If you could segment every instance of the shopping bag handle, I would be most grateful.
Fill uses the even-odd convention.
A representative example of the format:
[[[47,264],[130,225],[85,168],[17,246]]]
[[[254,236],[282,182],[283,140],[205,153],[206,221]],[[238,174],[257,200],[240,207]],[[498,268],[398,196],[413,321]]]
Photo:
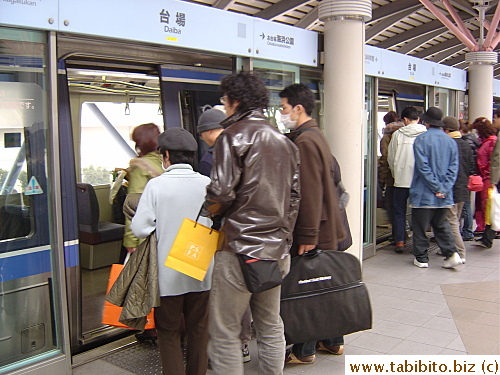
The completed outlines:
[[[203,205],[202,205],[199,211],[194,224],[194,227],[196,227],[198,223],[198,220],[201,215],[201,213],[203,209]],[[214,229],[212,227],[209,234],[213,234],[212,233]]]

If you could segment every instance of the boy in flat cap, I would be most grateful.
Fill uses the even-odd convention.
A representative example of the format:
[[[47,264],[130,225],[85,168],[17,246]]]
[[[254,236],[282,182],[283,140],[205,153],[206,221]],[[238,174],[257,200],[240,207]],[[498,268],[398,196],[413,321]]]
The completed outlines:
[[[200,281],[165,266],[164,262],[184,218],[195,220],[204,200],[210,179],[192,170],[198,143],[189,132],[180,128],[169,128],[157,138],[165,172],[161,175],[149,181],[143,193],[131,226],[133,233],[140,238],[145,238],[156,229],[158,256],[158,275],[160,295],[160,306],[155,309],[154,317],[159,341],[160,355],[164,374],[178,375],[182,374],[199,375],[206,374],[208,363],[207,349],[208,337],[208,303],[212,274],[212,265],[209,269],[204,280]],[[184,315],[187,334],[187,360],[186,369],[184,368],[180,329],[182,315]],[[202,225],[211,226],[210,219],[200,217],[198,220]]]
[[[225,111],[223,106],[214,106],[214,107],[203,112],[198,121],[197,131],[201,138],[209,147],[207,151],[200,160],[199,167],[199,172],[204,175],[210,177],[213,160],[213,151],[215,142],[220,134],[223,130],[221,123],[226,117]]]

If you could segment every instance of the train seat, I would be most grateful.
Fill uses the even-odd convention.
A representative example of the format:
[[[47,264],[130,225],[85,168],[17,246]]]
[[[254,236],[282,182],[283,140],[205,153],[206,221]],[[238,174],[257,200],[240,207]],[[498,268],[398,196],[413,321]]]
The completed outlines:
[[[80,263],[83,268],[90,269],[94,269],[104,267],[119,262],[120,255],[125,226],[121,224],[99,221],[99,205],[95,191],[91,184],[83,183],[77,183],[77,196],[80,250]]]

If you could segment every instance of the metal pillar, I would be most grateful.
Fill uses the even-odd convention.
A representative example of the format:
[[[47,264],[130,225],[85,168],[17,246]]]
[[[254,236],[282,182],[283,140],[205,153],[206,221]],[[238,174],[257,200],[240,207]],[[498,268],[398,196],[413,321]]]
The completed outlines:
[[[470,52],[466,54],[465,59],[469,64],[468,75],[469,87],[468,98],[469,107],[468,111],[469,115],[469,121],[472,123],[477,117],[485,117],[491,120],[493,115],[493,65],[497,63],[498,53],[491,51],[479,51],[477,52]]]
[[[325,84],[324,97],[324,115],[325,133],[333,153],[338,160],[342,168],[342,179],[351,196],[349,204],[347,208],[353,240],[353,245],[348,251],[362,260],[363,236],[364,185],[363,180],[366,113],[364,99],[364,62],[365,22],[371,18],[372,5],[370,0],[323,0],[319,5],[319,19],[325,23],[325,49],[324,80]]]

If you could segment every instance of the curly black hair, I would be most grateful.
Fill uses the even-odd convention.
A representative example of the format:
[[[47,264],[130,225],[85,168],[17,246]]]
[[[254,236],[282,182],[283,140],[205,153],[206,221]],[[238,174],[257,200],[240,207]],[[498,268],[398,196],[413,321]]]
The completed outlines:
[[[232,74],[223,78],[220,87],[220,91],[223,96],[227,96],[230,103],[237,101],[239,102],[235,112],[242,113],[252,109],[258,109],[262,110],[268,107],[269,98],[267,90],[264,83],[261,79],[249,72],[244,71]]]
[[[289,104],[293,107],[299,105],[303,106],[308,116],[311,116],[315,106],[315,101],[314,94],[307,85],[301,83],[288,86],[279,93],[280,98],[287,98]]]

